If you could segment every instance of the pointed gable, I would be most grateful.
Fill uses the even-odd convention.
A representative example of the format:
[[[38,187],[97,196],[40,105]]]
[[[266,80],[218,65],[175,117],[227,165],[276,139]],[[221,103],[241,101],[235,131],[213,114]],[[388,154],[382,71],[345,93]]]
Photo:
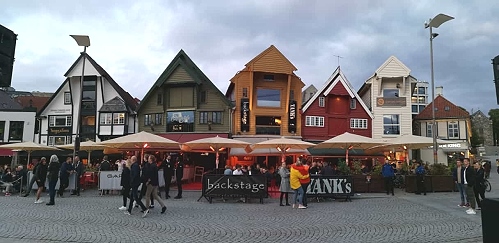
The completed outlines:
[[[260,72],[280,73],[287,74],[291,74],[298,69],[273,45],[271,46],[259,54],[246,64],[246,67],[250,69],[251,71]]]
[[[119,97],[117,96],[103,104],[101,108],[100,107],[99,112],[128,112],[125,102]]]
[[[330,94],[347,95],[351,98],[355,98],[360,104],[369,116],[372,118],[374,117],[360,97],[355,91],[353,87],[341,70],[339,66],[329,78],[324,85],[319,91],[315,93],[313,97],[306,102],[302,109],[304,113],[314,102],[319,96],[326,96]]]
[[[434,100],[435,108],[435,119],[454,118],[470,118],[470,113],[457,106],[439,94]],[[430,103],[414,118],[420,120],[425,120],[432,119],[432,103]]]
[[[394,56],[390,56],[376,71],[377,76],[382,78],[385,77],[389,78],[392,77],[406,77],[410,75],[411,70],[397,58]]]

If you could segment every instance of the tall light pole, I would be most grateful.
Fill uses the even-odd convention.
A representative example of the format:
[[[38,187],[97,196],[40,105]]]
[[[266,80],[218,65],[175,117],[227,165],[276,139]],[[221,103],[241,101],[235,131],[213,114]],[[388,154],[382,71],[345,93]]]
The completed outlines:
[[[86,48],[90,46],[90,41],[89,36],[85,35],[70,35],[76,42],[79,46],[83,46],[84,48],[83,52],[81,54],[83,55],[82,62],[83,60],[82,72],[80,80],[79,90],[80,94],[79,99],[79,106],[78,112],[76,116],[77,121],[76,132],[76,137],[74,142],[73,159],[74,159],[79,151],[80,147],[80,137],[81,117],[82,101],[84,76],[86,57]],[[73,116],[73,125],[75,120]],[[74,102],[73,104],[73,111],[74,109]]]
[[[431,78],[432,100],[432,127],[433,149],[433,154],[434,164],[438,163],[438,156],[437,131],[437,127],[435,119],[435,89],[434,72],[433,49],[433,39],[437,37],[439,33],[433,33],[433,28],[437,28],[444,23],[455,18],[444,14],[437,14],[434,18],[430,18],[428,22],[425,23],[425,28],[429,28],[430,32],[430,52],[431,74]]]

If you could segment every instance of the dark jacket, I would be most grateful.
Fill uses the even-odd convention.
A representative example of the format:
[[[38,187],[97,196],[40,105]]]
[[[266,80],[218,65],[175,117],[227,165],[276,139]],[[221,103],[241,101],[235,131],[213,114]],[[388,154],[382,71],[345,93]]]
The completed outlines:
[[[45,182],[47,177],[48,167],[47,165],[43,165],[42,163],[39,163],[35,166],[34,171],[34,176],[35,180],[40,180],[41,182]]]
[[[101,163],[100,167],[100,171],[110,171],[111,169],[111,165],[109,161],[105,160]]]
[[[142,165],[141,172],[142,170],[141,180],[144,184],[149,178],[149,173],[148,171],[149,163],[143,163]]]
[[[310,167],[309,172],[310,175],[317,174],[319,173],[319,170],[317,166],[313,167]]]
[[[334,175],[334,170],[329,166],[324,166],[321,171],[321,174],[325,176],[330,176]]]
[[[120,185],[123,187],[130,187],[131,183],[131,179],[130,181],[131,176],[131,172],[129,168],[125,166],[124,165],[121,176],[121,180]]]
[[[167,176],[172,177],[174,173],[174,164],[172,160],[166,161],[168,160],[163,160],[160,166],[160,169],[163,169],[164,176]]]
[[[462,184],[464,184],[465,179],[469,187],[471,187],[475,185],[475,181],[476,177],[475,169],[471,166],[468,166],[468,168],[463,168],[463,170],[462,170],[464,175],[463,179]]]
[[[132,164],[130,170],[130,185],[133,187],[138,187],[141,183],[142,182],[140,172],[140,167],[138,163],[139,162],[136,162]]]
[[[158,173],[158,169],[155,163],[151,163],[153,164],[149,164],[146,168],[145,166],[145,170],[143,170],[143,174],[145,174],[144,179],[145,177],[145,183],[151,184],[153,186],[158,186],[159,184]]]
[[[69,178],[70,174],[70,173],[73,169],[73,167],[72,165],[67,163],[68,162],[63,162],[60,169],[60,176],[61,180],[65,180]]]
[[[5,182],[12,182],[13,180],[13,176],[12,172],[8,173],[4,173],[2,177],[2,181]]]
[[[50,162],[49,166],[48,167],[48,173],[47,177],[49,180],[50,181],[57,181],[59,178],[59,174],[60,166],[61,166],[59,162]]]
[[[182,180],[184,171],[184,164],[181,160],[179,163],[178,161],[175,172],[176,180],[179,181],[177,180]]]
[[[84,174],[85,170],[85,168],[82,162],[80,161],[78,162],[74,165],[74,169],[77,177],[82,176]]]
[[[484,186],[485,182],[484,176],[484,172],[485,172],[483,168],[479,168],[481,169],[476,170],[475,177],[475,187],[480,186]]]
[[[394,177],[395,175],[394,176],[394,171],[393,167],[389,164],[385,163],[382,168],[382,173],[383,177]]]

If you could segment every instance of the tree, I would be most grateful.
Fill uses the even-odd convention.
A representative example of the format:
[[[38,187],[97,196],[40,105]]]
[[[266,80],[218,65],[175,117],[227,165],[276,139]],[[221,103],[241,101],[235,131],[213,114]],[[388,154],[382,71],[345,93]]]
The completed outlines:
[[[472,134],[470,139],[471,145],[472,148],[476,148],[483,145],[484,141],[484,139],[479,132],[479,131],[476,126],[475,123],[472,123],[471,128],[471,132]]]
[[[496,146],[498,145],[499,135],[499,109],[492,109],[490,110],[489,110],[488,114],[492,122],[493,138],[493,142],[494,146]]]

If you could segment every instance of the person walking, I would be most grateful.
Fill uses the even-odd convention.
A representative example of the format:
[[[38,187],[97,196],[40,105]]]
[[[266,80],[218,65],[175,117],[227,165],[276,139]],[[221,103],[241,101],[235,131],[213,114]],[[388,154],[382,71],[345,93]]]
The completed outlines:
[[[175,174],[177,187],[178,189],[177,196],[174,197],[174,199],[181,199],[182,197],[182,181],[184,170],[183,172],[184,166],[184,164],[180,157],[177,157],[176,161],[176,165]]]
[[[174,174],[174,165],[170,155],[167,155],[166,159],[162,162],[161,167],[162,170],[163,168],[163,176],[165,183],[164,192],[165,190],[165,199],[169,199],[170,197],[169,193],[172,179]]]
[[[470,167],[470,162],[468,158],[464,158],[463,182],[465,189],[467,199],[470,204],[470,208],[465,212],[468,214],[476,214],[476,205],[474,189],[476,175],[475,170],[471,165]]]
[[[42,164],[44,162],[46,166],[46,159],[47,158],[43,157],[39,160],[41,161],[37,163],[33,170],[33,175],[26,189],[26,193],[21,196],[25,197],[29,196],[32,190],[34,183],[35,183],[37,182],[37,178],[35,174],[36,171],[38,166]]]
[[[142,181],[142,185],[141,190],[139,195],[139,199],[141,200],[143,199],[145,195],[147,190],[147,186],[145,184],[146,181],[145,176],[146,170],[147,170],[149,165],[148,160],[150,156],[154,156],[153,155],[147,154],[145,154],[142,162],[141,165],[142,176],[141,177]],[[152,196],[151,199],[151,204],[147,207],[151,209],[154,208],[154,200]],[[138,207],[138,205],[135,205],[135,207]]]
[[[44,202],[40,198],[41,194],[45,186],[47,175],[48,168],[45,157],[37,165],[34,170],[34,173],[33,178],[35,178],[37,185],[38,189],[37,190],[35,204],[39,204]]]
[[[111,171],[111,165],[109,161],[108,162],[108,157],[106,154],[103,158],[102,164],[101,162],[99,169],[99,172],[104,171]],[[109,194],[109,190],[105,190],[101,193],[104,194]]]
[[[159,184],[158,173],[158,169],[156,163],[156,157],[154,156],[149,156],[148,161],[149,159],[149,165],[145,171],[144,170],[145,186],[147,187],[146,192],[146,203],[145,205],[147,209],[150,205],[151,201],[151,197],[155,198],[157,202],[161,205],[162,208],[161,213],[165,213],[166,209],[166,207],[164,203],[160,197],[158,195],[158,188]]]
[[[130,195],[131,184],[130,177],[130,172],[131,162],[130,158],[128,158],[122,168],[121,179],[120,184],[122,187],[123,206],[122,206],[118,209],[123,211],[127,209],[127,202],[129,198],[130,200],[130,204],[131,204],[133,200]]]
[[[288,199],[289,193],[291,191],[290,180],[290,172],[288,167],[285,162],[282,162],[280,169],[279,167],[279,172],[278,172],[281,178],[280,188],[280,206],[285,206],[290,206]],[[285,200],[286,204],[284,205],[283,202],[283,197],[285,197]]]
[[[415,170],[416,178],[417,189],[415,194],[417,195],[421,195],[422,192],[425,196],[426,195],[426,191],[425,178],[426,171],[424,167],[420,161],[416,162],[417,166]]]
[[[69,186],[69,177],[74,171],[73,167],[71,163],[72,159],[71,157],[67,157],[66,162],[61,165],[60,172],[60,183],[59,187],[58,194],[60,197],[63,197],[64,190]]]
[[[465,195],[465,189],[463,181],[463,175],[464,169],[462,166],[462,162],[459,158],[456,162],[456,167],[453,171],[453,178],[457,188],[460,194],[461,200],[461,204],[457,205],[460,207],[465,207],[469,206],[469,203]]]
[[[293,207],[294,208],[304,209],[308,208],[304,206],[302,201],[303,197],[304,191],[300,182],[301,179],[305,179],[310,176],[308,175],[303,175],[300,171],[300,170],[304,170],[301,160],[298,159],[295,164],[291,166],[290,175],[290,188],[294,190]]]
[[[482,165],[478,162],[474,164],[475,172],[475,183],[473,188],[474,194],[476,201],[477,206],[476,210],[481,210],[481,200],[485,199],[485,172],[482,166]]]
[[[128,210],[124,212],[127,215],[131,215],[133,204],[132,202],[136,202],[138,206],[140,206],[142,210],[143,214],[142,217],[146,217],[149,212],[149,209],[145,207],[145,206],[139,198],[138,189],[142,181],[140,174],[140,167],[136,156],[132,156],[131,160],[132,164],[130,168],[130,175],[131,197],[131,202],[129,203]]]
[[[382,175],[384,179],[384,184],[387,196],[388,195],[389,195],[391,191],[392,196],[394,196],[394,187],[393,182],[395,174],[392,165],[391,166],[388,159],[385,159],[385,163],[382,168]]]
[[[75,189],[71,195],[75,195],[80,196],[81,184],[81,178],[82,178],[85,171],[85,168],[83,164],[80,160],[79,156],[75,156],[73,165],[74,163],[75,182]]]
[[[45,205],[54,205],[55,203],[55,196],[56,190],[55,190],[59,177],[60,165],[58,157],[56,155],[52,155],[50,158],[50,162],[48,168],[48,173],[47,177],[49,181],[49,193],[50,201]]]

